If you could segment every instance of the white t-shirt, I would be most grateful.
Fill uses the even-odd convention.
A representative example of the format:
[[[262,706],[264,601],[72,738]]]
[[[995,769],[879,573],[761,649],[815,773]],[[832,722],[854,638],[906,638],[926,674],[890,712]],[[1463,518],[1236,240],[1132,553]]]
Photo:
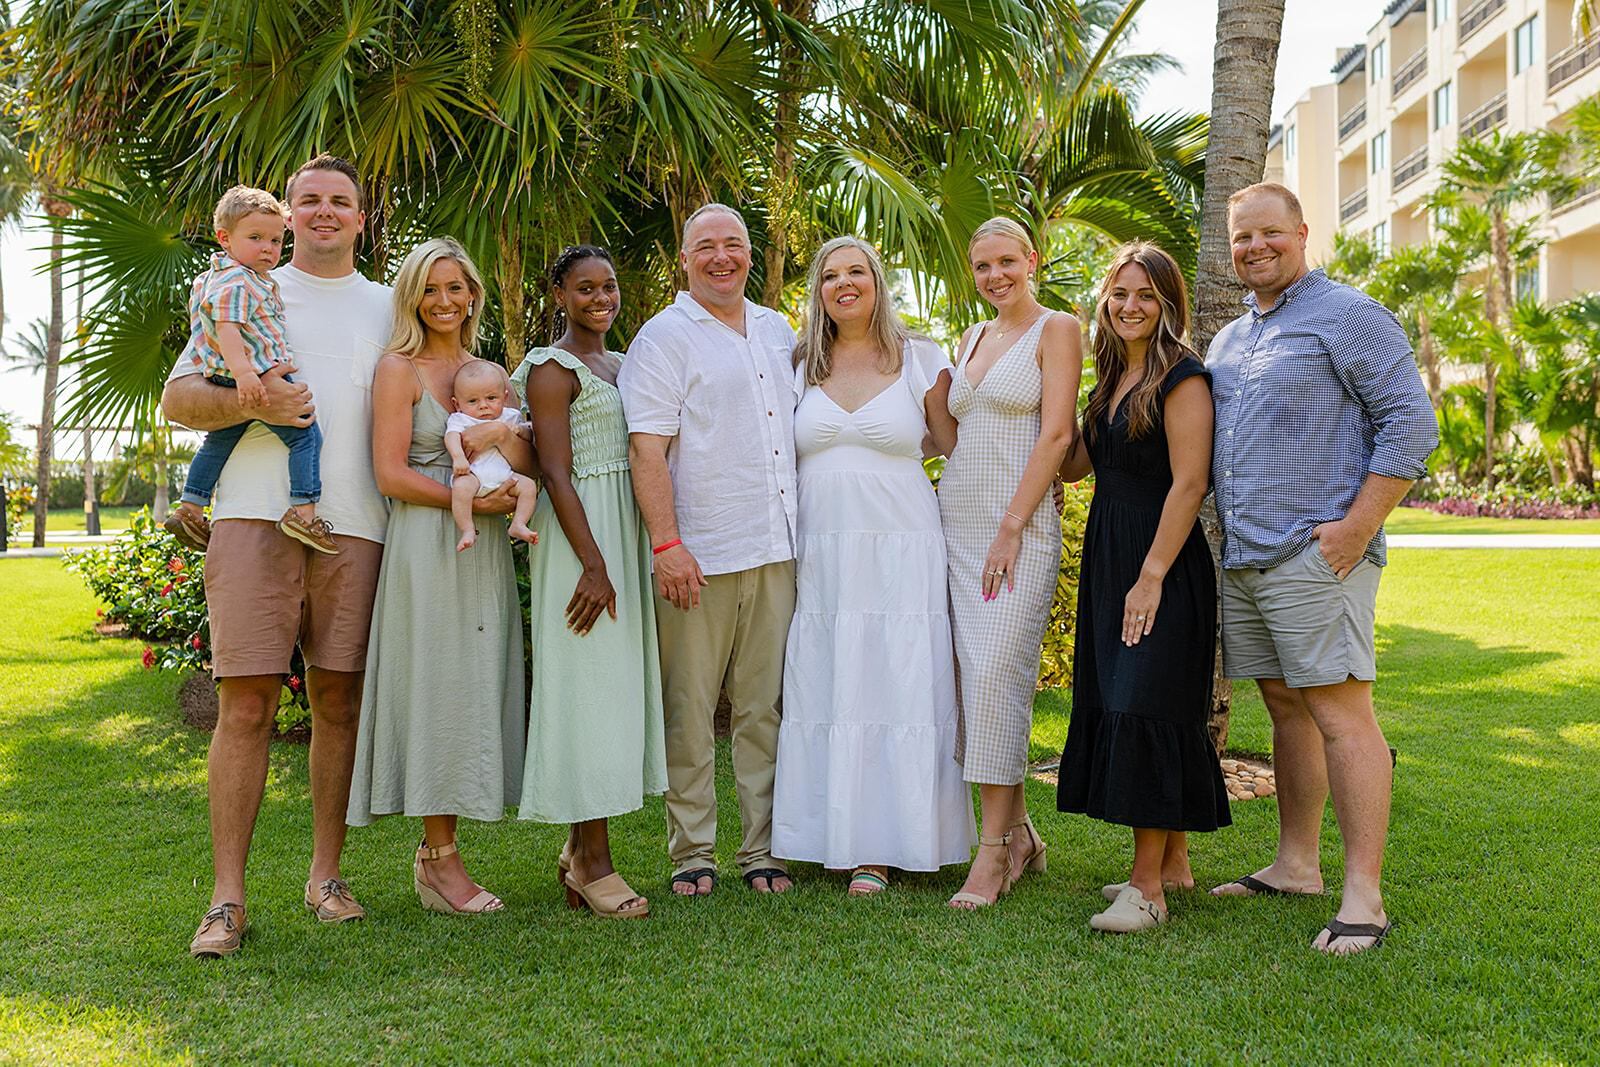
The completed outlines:
[[[514,470],[497,447],[479,453],[470,461],[470,470],[479,478],[480,486],[479,495],[483,495],[511,478]],[[506,406],[495,419],[479,419],[462,412],[453,412],[447,416],[446,433],[454,432],[460,433],[474,426],[495,421],[504,423],[516,430],[520,430],[525,424],[517,407]]]
[[[323,437],[321,460],[322,499],[317,511],[337,533],[383,543],[389,505],[377,488],[371,459],[372,381],[375,367],[394,325],[392,289],[354,273],[334,280],[305,273],[290,262],[272,272],[283,298],[287,338],[298,370],[292,377],[310,387]],[[213,521],[241,518],[277,521],[289,507],[287,447],[262,424],[254,424],[243,436],[223,469],[213,500]],[[181,358],[169,378],[198,373],[199,367]]]

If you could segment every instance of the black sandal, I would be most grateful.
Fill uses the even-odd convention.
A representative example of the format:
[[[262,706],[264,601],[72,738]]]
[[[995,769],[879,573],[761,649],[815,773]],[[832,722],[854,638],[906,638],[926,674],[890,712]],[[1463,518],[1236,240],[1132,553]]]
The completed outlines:
[[[1369,923],[1345,923],[1335,918],[1329,921],[1323,929],[1329,934],[1325,950],[1331,954],[1332,945],[1341,938],[1360,937],[1370,937],[1374,939],[1373,944],[1353,955],[1381,947],[1393,926],[1393,922],[1387,922],[1381,926]]]
[[[684,871],[674,874],[671,879],[671,885],[688,884],[694,888],[694,892],[690,894],[674,894],[684,896],[709,896],[710,892],[700,893],[698,886],[699,881],[704,878],[709,878],[711,882],[711,891],[715,890],[718,880],[717,871],[710,867],[703,867]]]
[[[761,868],[749,870],[743,873],[742,877],[748,888],[754,890],[754,883],[757,878],[765,878],[768,883],[768,892],[774,892],[773,883],[777,878],[790,878],[792,883],[792,877],[787,871],[774,868]]]
[[[1232,884],[1240,885],[1249,890],[1251,895],[1276,896],[1283,896],[1296,895],[1287,890],[1268,884],[1252,875],[1247,874],[1235,880]]]

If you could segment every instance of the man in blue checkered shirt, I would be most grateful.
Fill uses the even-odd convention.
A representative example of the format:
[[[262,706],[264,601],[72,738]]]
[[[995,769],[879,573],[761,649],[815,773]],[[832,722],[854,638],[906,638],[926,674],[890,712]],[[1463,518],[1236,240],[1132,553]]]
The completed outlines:
[[[1373,711],[1375,596],[1387,552],[1381,523],[1421,475],[1438,438],[1436,421],[1405,334],[1393,314],[1362,293],[1306,267],[1307,229],[1298,199],[1282,185],[1261,182],[1229,198],[1232,259],[1237,275],[1250,291],[1244,313],[1215,336],[1207,354],[1216,411],[1212,474],[1222,534],[1223,669],[1230,678],[1255,678],[1271,716],[1281,835],[1273,864],[1213,890],[1218,896],[1322,892],[1318,832],[1330,789],[1345,849],[1345,881],[1339,912],[1313,942],[1322,952],[1351,953],[1380,945],[1389,928],[1380,883],[1392,783],[1391,754]]]

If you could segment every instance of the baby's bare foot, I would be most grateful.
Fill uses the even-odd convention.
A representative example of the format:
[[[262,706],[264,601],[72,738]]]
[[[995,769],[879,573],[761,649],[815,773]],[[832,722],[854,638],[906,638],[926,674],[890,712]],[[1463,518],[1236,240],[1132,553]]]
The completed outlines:
[[[526,542],[531,546],[538,544],[538,534],[525,525],[513,523],[509,526],[508,532],[511,537]]]
[[[464,551],[474,546],[477,536],[477,530],[472,530],[463,534],[456,547],[457,552]]]

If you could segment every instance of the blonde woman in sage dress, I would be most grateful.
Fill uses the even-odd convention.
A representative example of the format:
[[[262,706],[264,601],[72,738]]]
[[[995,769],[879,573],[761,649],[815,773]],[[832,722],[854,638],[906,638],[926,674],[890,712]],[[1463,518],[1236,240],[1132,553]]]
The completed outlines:
[[[1011,219],[995,218],[977,228],[968,249],[978,293],[997,310],[995,319],[969,329],[963,338],[949,396],[949,410],[960,426],[938,493],[947,546],[961,728],[956,753],[966,781],[980,784],[981,822],[979,848],[963,888],[949,901],[954,908],[977,908],[994,904],[1025,869],[1044,870],[1045,846],[1027,815],[1023,789],[1041,642],[1056,587],[1061,547],[1060,525],[1049,491],[1075,432],[1075,398],[1082,366],[1079,324],[1069,315],[1046,311],[1033,294],[1032,279],[1039,260],[1027,232]]]
[[[563,251],[550,271],[552,293],[568,325],[555,346],[531,350],[512,379],[527,400],[545,484],[532,521],[542,547],[530,556],[532,700],[520,819],[571,825],[557,865],[569,904],[609,918],[641,918],[649,915],[649,900],[635,893],[612,864],[607,820],[642,808],[644,796],[663,794],[667,784],[661,685],[648,537],[634,499],[628,462],[628,433],[615,380],[623,357],[604,348],[605,336],[620,309],[621,298],[609,253],[582,244]]]
[[[347,820],[358,827],[391,812],[422,817],[423,839],[413,862],[413,885],[425,908],[456,915],[502,910],[501,900],[468,877],[456,844],[456,819],[499,820],[514,800],[521,779],[526,720],[522,663],[522,626],[504,514],[511,512],[514,499],[501,492],[477,499],[481,537],[473,547],[459,552],[450,506],[451,461],[443,442],[454,373],[471,355],[483,302],[482,280],[459,244],[447,238],[425,242],[408,256],[395,282],[396,333],[374,376],[374,469],[380,491],[392,501],[373,617]],[[471,428],[462,435],[470,452],[497,446],[515,469],[531,474],[532,449],[502,422]]]

